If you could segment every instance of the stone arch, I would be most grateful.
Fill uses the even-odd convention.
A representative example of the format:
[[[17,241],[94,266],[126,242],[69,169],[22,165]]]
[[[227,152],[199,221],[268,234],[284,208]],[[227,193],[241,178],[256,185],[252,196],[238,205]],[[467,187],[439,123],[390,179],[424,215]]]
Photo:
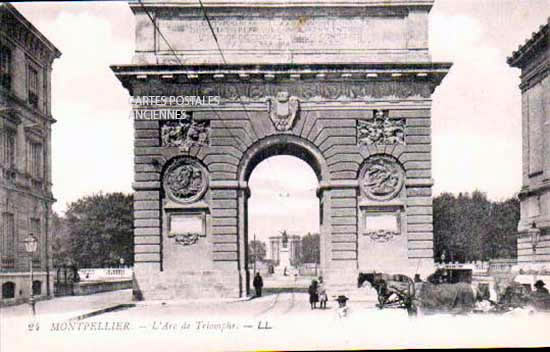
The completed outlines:
[[[279,155],[287,155],[294,156],[306,162],[313,170],[317,177],[318,181],[327,180],[329,176],[329,172],[327,164],[324,157],[319,149],[312,143],[305,139],[291,135],[277,135],[264,138],[258,141],[248,148],[241,159],[238,170],[238,180],[247,182],[252,172],[257,165],[264,160],[272,156]]]
[[[11,298],[15,298],[15,290],[16,286],[14,282],[8,281],[2,285],[2,298],[4,299]]]

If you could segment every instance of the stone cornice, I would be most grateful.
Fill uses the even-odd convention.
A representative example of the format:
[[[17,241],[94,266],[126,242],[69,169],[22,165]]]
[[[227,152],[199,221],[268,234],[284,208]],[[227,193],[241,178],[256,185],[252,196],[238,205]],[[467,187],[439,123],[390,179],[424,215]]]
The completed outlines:
[[[217,96],[229,101],[254,100],[263,100],[267,96],[273,96],[275,90],[286,89],[289,93],[304,101],[335,100],[353,100],[357,101],[379,99],[386,97],[415,97],[421,99],[429,99],[433,91],[449,71],[451,63],[411,63],[409,64],[329,64],[307,65],[208,65],[190,66],[172,65],[116,65],[110,66],[123,85],[133,95],[150,95],[140,93],[134,94],[134,88],[139,85],[149,85],[156,95],[175,95],[169,90],[177,90],[178,95]]]
[[[548,48],[548,37],[550,21],[550,17],[549,17],[546,24],[540,26],[538,31],[533,33],[531,38],[528,39],[524,44],[519,46],[517,50],[512,53],[512,56],[507,59],[507,63],[511,66],[523,69],[528,61],[544,48]]]
[[[203,0],[204,7],[209,8],[260,8],[265,7],[269,8],[278,7],[285,8],[308,7],[404,7],[424,7],[430,9],[434,5],[434,0],[343,0],[301,0],[297,1],[279,0]],[[142,7],[171,7],[200,8],[200,4],[196,1],[192,0],[166,0],[162,1],[140,0],[129,0],[129,6],[134,10]]]

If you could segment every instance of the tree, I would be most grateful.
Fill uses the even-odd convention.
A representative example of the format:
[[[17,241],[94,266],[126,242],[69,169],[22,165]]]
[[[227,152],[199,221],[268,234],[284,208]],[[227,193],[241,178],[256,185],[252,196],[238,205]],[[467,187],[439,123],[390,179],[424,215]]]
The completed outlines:
[[[56,267],[65,264],[69,261],[72,261],[71,254],[71,244],[70,235],[65,219],[54,212],[52,217],[50,226],[51,236],[51,254],[53,266]]]
[[[437,261],[441,260],[443,255],[445,261],[462,261],[487,260],[493,258],[508,258],[515,256],[516,248],[515,234],[519,217],[519,202],[516,198],[501,202],[493,202],[488,200],[485,194],[479,191],[474,191],[471,195],[467,193],[461,193],[456,196],[449,193],[444,193],[434,199],[433,205],[434,243],[434,253]]]
[[[301,263],[315,263],[320,264],[320,236],[318,233],[314,234],[308,233],[307,235],[302,237],[301,242]]]
[[[127,265],[133,265],[133,196],[120,193],[112,193],[104,194],[101,193],[84,197],[70,204],[66,212],[66,221],[71,241],[71,253],[78,266],[91,268],[117,265],[122,257]]]
[[[257,240],[253,240],[249,242],[248,252],[249,254],[249,262],[253,264],[256,260],[261,261],[265,259],[267,251],[266,250],[266,245],[264,242]]]

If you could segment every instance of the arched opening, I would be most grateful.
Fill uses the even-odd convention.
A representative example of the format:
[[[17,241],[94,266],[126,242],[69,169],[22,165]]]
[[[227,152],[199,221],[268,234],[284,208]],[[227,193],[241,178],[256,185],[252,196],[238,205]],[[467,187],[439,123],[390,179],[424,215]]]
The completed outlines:
[[[11,298],[15,298],[15,283],[11,282],[7,282],[2,285],[2,298],[5,299]]]
[[[322,174],[322,166],[307,150],[278,145],[269,147],[256,154],[249,164],[245,178],[248,182],[250,194],[247,204],[248,271],[252,278],[258,271],[263,278],[264,294],[289,290],[306,289],[312,278],[319,274],[320,262],[320,201],[316,193]],[[253,279],[249,282],[253,286]]]
[[[42,282],[38,280],[34,280],[36,281],[33,281],[32,286],[33,295],[41,295],[42,291]]]

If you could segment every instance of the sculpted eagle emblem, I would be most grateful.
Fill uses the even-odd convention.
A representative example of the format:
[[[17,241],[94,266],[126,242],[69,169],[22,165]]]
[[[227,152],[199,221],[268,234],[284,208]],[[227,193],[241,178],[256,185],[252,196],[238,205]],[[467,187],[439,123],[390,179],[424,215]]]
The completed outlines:
[[[297,97],[289,97],[288,92],[278,92],[276,97],[267,97],[268,111],[269,115],[277,131],[287,131],[293,126],[299,107],[299,101]]]

